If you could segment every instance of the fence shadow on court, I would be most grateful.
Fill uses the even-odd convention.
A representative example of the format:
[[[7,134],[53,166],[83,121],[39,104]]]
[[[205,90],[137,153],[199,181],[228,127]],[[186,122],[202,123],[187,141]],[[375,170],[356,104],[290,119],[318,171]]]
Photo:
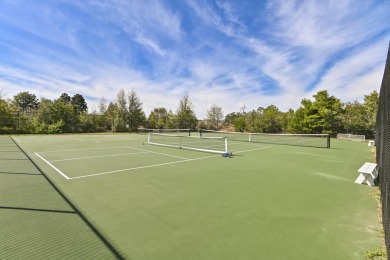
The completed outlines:
[[[2,188],[0,192],[0,217],[1,221],[0,244],[0,259],[6,259],[112,259],[124,259],[123,255],[111,243],[67,198],[19,147],[13,140],[5,136],[0,136],[0,150],[11,150],[0,154],[0,181]]]

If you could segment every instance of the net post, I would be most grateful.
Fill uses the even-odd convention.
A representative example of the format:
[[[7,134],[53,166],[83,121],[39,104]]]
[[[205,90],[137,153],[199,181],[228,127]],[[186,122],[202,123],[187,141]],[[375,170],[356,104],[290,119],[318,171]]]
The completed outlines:
[[[202,136],[202,129],[199,129],[199,132],[201,138]]]
[[[328,134],[327,137],[327,148],[330,148],[330,134]]]
[[[249,140],[247,141],[251,142],[251,133],[249,133],[249,138],[248,136]]]
[[[151,133],[150,131],[148,134],[148,145],[150,143]]]

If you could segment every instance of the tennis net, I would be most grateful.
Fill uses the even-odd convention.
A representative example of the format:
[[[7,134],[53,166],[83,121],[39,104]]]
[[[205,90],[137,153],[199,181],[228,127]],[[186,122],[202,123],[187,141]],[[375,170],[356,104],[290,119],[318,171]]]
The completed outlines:
[[[326,134],[280,134],[258,133],[236,132],[222,131],[208,130],[200,129],[200,136],[202,137],[223,136],[227,137],[231,141],[237,141],[259,143],[276,144],[285,145],[300,146],[313,147],[330,148],[330,135]]]
[[[169,147],[199,151],[205,152],[216,153],[224,155],[224,156],[228,154],[227,137],[191,137],[187,135],[176,135],[170,134],[152,133],[148,133],[148,144]]]
[[[190,129],[160,129],[142,128],[138,128],[137,131],[138,134],[158,133],[165,134],[184,134],[188,136],[190,135]]]

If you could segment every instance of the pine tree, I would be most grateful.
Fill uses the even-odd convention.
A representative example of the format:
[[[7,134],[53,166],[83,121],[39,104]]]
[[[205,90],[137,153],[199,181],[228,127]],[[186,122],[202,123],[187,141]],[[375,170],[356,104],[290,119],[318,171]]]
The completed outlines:
[[[193,105],[189,98],[188,94],[185,94],[180,101],[178,110],[177,111],[177,124],[178,128],[185,129],[195,129],[197,125],[197,118],[195,114]]]
[[[136,131],[138,127],[142,125],[145,121],[145,115],[142,109],[142,103],[134,89],[132,89],[130,93],[128,93],[128,115],[129,130],[132,131]]]

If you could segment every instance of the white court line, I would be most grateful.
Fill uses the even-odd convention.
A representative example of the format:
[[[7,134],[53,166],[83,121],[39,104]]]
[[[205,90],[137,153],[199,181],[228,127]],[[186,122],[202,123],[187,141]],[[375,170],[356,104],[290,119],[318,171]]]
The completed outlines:
[[[37,153],[34,153],[59,173],[65,178],[69,180],[92,177],[109,174],[113,173],[143,169],[156,167],[169,165],[187,162],[218,157],[220,157],[220,155],[215,155],[197,158],[191,159],[186,158],[162,153],[156,152],[140,149],[130,147],[126,147],[126,148],[130,148],[136,150],[138,150],[149,153],[153,153],[178,158],[183,160],[180,161],[150,165],[131,168],[122,169],[118,170],[104,172],[75,177],[69,177],[63,173],[54,166],[49,162]],[[247,150],[235,152],[236,153],[241,153],[270,148],[273,146],[266,146],[268,147],[264,147]]]
[[[153,165],[144,166],[131,168],[118,170],[105,172],[87,175],[75,177],[71,177],[68,179],[77,179],[91,177],[102,175],[119,172],[126,171],[128,171],[142,169],[155,167],[169,165],[186,162],[211,158],[218,157],[221,155],[212,155],[214,156],[210,156],[204,157],[191,159],[183,158],[185,160],[179,161],[166,163],[162,163]],[[266,146],[268,147],[264,147],[247,150],[236,152],[234,153],[241,153],[248,152],[256,150],[260,150],[270,148],[273,146]],[[153,152],[152,153],[162,154],[160,155],[172,156],[170,155],[161,153]],[[136,149],[136,150],[147,151],[147,150],[140,149]],[[174,157],[182,158],[183,157],[173,156]],[[136,148],[131,148],[134,149]]]
[[[135,154],[150,153],[147,151],[143,151],[145,152],[141,152],[125,153],[117,154],[107,155],[95,156],[81,157],[71,158],[65,159],[51,160],[48,162],[59,162],[64,161],[77,160],[93,158],[106,157],[111,157],[115,156],[128,155]]]
[[[21,141],[17,138],[13,138],[16,140],[20,143]]]
[[[234,155],[234,154],[241,153],[243,153],[253,151],[265,149],[272,148],[272,146],[267,146],[265,147],[256,148],[252,149],[246,150],[241,151],[233,152],[233,157]]]
[[[41,137],[27,137],[27,141],[26,139],[23,141],[24,143],[35,142],[49,141],[53,140],[57,141],[72,140],[84,141],[84,139],[72,137],[70,138],[64,137],[50,138],[46,138],[42,136],[43,137],[39,136]],[[32,140],[33,139],[35,140]]]
[[[185,160],[189,160],[189,158],[188,158],[177,156],[172,155],[163,153],[155,152],[153,151],[140,149],[136,148],[129,147],[126,146],[127,148],[131,148],[132,149],[141,151],[148,152],[161,155],[172,157],[181,159]]]
[[[49,162],[37,153],[34,154],[36,155],[40,158],[55,170],[59,173],[65,178],[68,180],[71,179],[63,173]]]
[[[320,155],[316,154],[301,152],[294,152],[298,154],[308,155],[320,157],[333,159],[337,160],[337,158],[333,156]]]
[[[113,149],[124,148],[128,148],[135,149],[127,146],[117,146],[115,147],[111,147],[97,148],[93,148],[77,149],[60,150],[41,151],[37,151],[40,153],[44,153],[59,152],[64,152],[81,151],[96,150],[109,149]]]
[[[192,161],[205,159],[217,157],[220,157],[220,155],[212,155],[214,156],[210,156],[192,159],[188,159],[180,161],[165,163],[156,164],[152,165],[137,167],[124,169],[112,171],[105,172],[93,174],[85,175],[83,176],[73,177],[67,178],[71,180],[73,179],[77,179],[91,177],[108,174],[126,171],[137,170],[142,169],[155,167],[169,165],[186,162]]]

